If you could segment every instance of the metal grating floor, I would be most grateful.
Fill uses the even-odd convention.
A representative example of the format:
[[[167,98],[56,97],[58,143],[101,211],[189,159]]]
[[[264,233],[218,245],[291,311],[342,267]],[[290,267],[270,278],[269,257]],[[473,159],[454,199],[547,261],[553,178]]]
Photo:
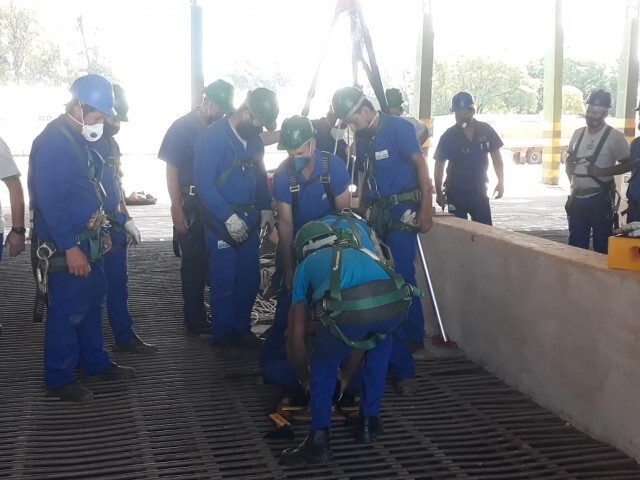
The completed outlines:
[[[293,442],[265,440],[262,435],[273,428],[266,415],[277,400],[277,392],[248,375],[256,366],[249,354],[234,364],[214,358],[205,338],[187,338],[182,334],[178,279],[178,259],[173,258],[169,242],[150,242],[131,250],[131,308],[141,337],[159,345],[162,352],[154,358],[123,354],[112,356],[120,363],[138,368],[136,381],[95,385],[96,401],[93,405],[75,406],[44,397],[41,373],[43,325],[30,323],[33,284],[29,274],[27,255],[0,263],[0,322],[5,326],[0,341],[0,478],[59,479],[111,478],[116,479],[506,479],[640,479],[639,464],[612,447],[590,439],[463,357],[421,361],[418,366],[419,397],[408,399],[386,393],[383,408],[385,431],[378,444],[367,446],[353,444],[349,428],[337,423],[332,430],[332,446],[337,461],[333,465],[308,468],[280,467],[278,453]],[[295,425],[296,443],[302,440],[307,425]],[[111,337],[106,327],[107,345]]]

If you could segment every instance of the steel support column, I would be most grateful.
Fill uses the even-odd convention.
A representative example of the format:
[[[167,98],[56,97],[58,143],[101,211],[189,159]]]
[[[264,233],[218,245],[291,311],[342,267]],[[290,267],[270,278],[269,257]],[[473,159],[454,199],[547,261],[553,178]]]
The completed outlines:
[[[548,0],[544,3],[549,9],[549,22],[554,25],[553,31],[545,57],[544,86],[544,98],[543,102],[545,125],[543,151],[543,165],[542,184],[557,185],[559,180],[559,175],[561,160],[561,125],[562,103],[563,69],[563,51],[562,0]]]

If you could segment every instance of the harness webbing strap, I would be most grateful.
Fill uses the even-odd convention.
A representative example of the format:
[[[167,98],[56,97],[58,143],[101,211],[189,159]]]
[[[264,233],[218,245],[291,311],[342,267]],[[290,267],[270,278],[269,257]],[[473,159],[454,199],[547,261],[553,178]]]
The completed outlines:
[[[304,185],[305,188],[309,186],[319,179],[323,187],[332,211],[336,211],[335,196],[331,188],[330,180],[329,161],[329,153],[322,151],[321,156],[322,173],[317,177],[310,178]],[[287,161],[287,170],[289,182],[289,189],[292,199],[292,210],[295,211],[299,204],[299,195],[301,195],[301,187],[296,176],[294,157],[290,157]]]

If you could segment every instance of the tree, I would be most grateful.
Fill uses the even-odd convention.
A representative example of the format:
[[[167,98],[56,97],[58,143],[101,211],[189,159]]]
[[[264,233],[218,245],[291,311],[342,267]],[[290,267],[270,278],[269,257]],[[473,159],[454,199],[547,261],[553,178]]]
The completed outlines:
[[[34,17],[34,13],[27,9],[19,8],[11,1],[7,7],[0,7],[0,37],[3,47],[4,58],[6,63],[10,68],[11,72],[7,77],[12,78],[18,85],[27,76],[24,67],[27,61],[35,41],[38,36],[37,22]]]
[[[579,115],[584,114],[585,109],[583,92],[579,89],[573,86],[566,85],[562,87],[562,114]]]
[[[583,93],[583,103],[591,92],[598,89],[603,89],[611,93],[613,102],[612,108],[615,108],[615,101],[617,93],[617,75],[615,66],[589,60],[577,60],[565,57],[563,69],[563,84],[575,87]],[[528,73],[533,78],[543,81],[544,75],[544,59],[538,59],[527,66]],[[542,110],[542,101],[543,95],[541,86],[539,94],[539,106]]]
[[[481,113],[485,112],[500,113],[535,113],[537,109],[537,83],[530,78],[524,69],[509,65],[503,62],[481,58],[473,58],[451,63],[436,61],[434,65],[432,105],[432,115],[449,114],[451,97],[459,91],[468,91],[474,96],[476,112]]]
[[[259,70],[247,61],[235,65],[235,68],[229,76],[232,84],[239,90],[252,90],[259,87],[267,88],[276,92],[282,92],[285,88],[291,84],[290,78],[283,75],[281,70],[276,65],[276,71],[270,75]]]

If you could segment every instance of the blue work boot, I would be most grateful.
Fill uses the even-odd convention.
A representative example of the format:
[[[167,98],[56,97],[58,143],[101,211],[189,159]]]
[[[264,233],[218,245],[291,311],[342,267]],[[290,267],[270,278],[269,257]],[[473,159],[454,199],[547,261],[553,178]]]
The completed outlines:
[[[94,396],[92,392],[75,381],[57,388],[47,388],[46,395],[52,397],[56,397],[63,401],[66,401],[78,403],[90,403],[94,401]]]
[[[100,381],[113,381],[130,379],[135,377],[136,373],[134,368],[118,365],[112,362],[111,365],[101,372],[94,374],[83,374],[81,378],[83,382],[90,383]]]
[[[134,336],[130,342],[124,343],[120,343],[116,342],[112,350],[115,352],[120,352],[133,353],[147,355],[154,355],[158,351],[158,347],[154,345],[146,343],[136,336]]]
[[[356,441],[359,443],[373,443],[377,441],[378,437],[382,432],[382,423],[378,416],[361,415],[360,416],[360,421],[356,429]]]
[[[307,464],[311,465],[326,464],[333,461],[333,457],[329,443],[329,429],[311,431],[303,442],[296,448],[290,448],[283,450],[281,458],[281,463],[285,465],[303,465]]]

